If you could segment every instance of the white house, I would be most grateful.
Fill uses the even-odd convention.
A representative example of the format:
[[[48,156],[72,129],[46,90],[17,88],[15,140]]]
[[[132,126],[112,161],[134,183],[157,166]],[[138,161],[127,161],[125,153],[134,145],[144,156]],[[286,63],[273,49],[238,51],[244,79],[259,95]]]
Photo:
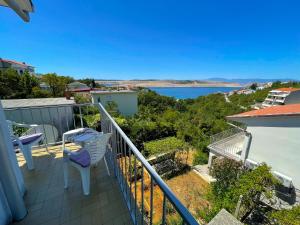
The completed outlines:
[[[269,93],[262,105],[263,108],[272,106],[277,105],[283,105],[300,103],[300,88],[280,88],[270,91]]]
[[[24,62],[19,62],[12,60],[4,59],[0,58],[0,70],[4,70],[10,68],[15,70],[21,75],[26,71],[33,75],[34,73],[34,67],[29,65]]]
[[[209,166],[210,166],[214,156],[224,156],[236,160],[243,161],[245,165],[252,168],[264,162],[271,166],[274,173],[283,183],[283,186],[287,188],[287,192],[300,189],[300,104],[290,104],[292,105],[275,106],[234,115],[226,117],[229,120],[239,122],[247,125],[247,130],[236,128],[216,135],[212,137],[212,143],[207,147],[210,149]]]
[[[122,114],[128,116],[133,115],[138,112],[137,92],[129,90],[123,90],[121,91],[91,91],[90,93],[92,97],[92,102],[95,104],[99,102],[101,102],[102,105],[106,106],[111,102],[112,102],[116,103],[118,107],[118,111]]]

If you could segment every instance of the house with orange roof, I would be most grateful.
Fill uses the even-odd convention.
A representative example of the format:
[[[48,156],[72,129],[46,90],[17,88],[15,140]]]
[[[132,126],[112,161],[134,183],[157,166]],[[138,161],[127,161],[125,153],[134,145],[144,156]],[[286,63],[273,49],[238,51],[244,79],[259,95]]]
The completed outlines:
[[[246,167],[250,168],[254,168],[262,163],[267,163],[272,169],[273,173],[278,179],[282,181],[282,185],[278,193],[288,199],[288,203],[292,204],[300,200],[300,122],[300,104],[291,104],[287,105],[274,106],[233,115],[226,117],[230,121],[234,121],[246,125],[246,129],[235,127],[222,133],[215,135],[211,137],[211,143],[208,147],[210,151],[209,158],[209,168],[214,158],[220,156],[243,162]]]
[[[272,106],[280,105],[284,105],[300,103],[300,88],[295,88],[289,87],[291,88],[281,88],[270,91],[264,102],[262,103],[262,107],[264,108]]]
[[[0,70],[5,70],[11,68],[15,70],[21,75],[26,71],[33,75],[34,73],[34,67],[25,63],[26,62],[20,62],[12,60],[0,58]]]

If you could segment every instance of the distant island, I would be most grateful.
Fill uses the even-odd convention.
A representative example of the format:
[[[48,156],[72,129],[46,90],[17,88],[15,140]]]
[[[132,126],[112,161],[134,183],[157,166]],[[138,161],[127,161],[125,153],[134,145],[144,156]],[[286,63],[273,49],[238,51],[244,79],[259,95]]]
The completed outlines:
[[[236,82],[217,81],[203,80],[97,80],[96,83],[107,86],[112,86],[110,87],[118,86],[122,86],[141,87],[241,87],[242,85]]]

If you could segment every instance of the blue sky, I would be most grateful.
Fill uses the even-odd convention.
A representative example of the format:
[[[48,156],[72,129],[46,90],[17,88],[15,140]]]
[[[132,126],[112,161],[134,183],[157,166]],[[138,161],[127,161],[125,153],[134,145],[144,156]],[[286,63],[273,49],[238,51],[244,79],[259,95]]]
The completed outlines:
[[[102,79],[167,79],[204,79],[212,77],[235,78],[291,78],[300,79],[300,1],[278,0],[267,1],[257,0],[177,0],[128,1],[122,0],[92,0],[88,1],[78,0],[51,1],[33,0],[36,10],[31,16],[30,24],[25,23],[9,9],[0,6],[0,57],[24,61],[37,67],[36,71],[41,73],[54,72],[63,75],[70,75],[77,78],[84,77],[92,77]]]

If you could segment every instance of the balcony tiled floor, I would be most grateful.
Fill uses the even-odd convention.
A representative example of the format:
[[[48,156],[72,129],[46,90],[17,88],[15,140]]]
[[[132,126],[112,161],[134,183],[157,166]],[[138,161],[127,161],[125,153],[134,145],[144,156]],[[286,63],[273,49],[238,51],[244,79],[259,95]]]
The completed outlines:
[[[34,171],[28,171],[22,154],[17,154],[18,160],[24,176],[27,192],[24,198],[28,210],[28,214],[24,220],[14,223],[19,225],[23,224],[38,225],[42,224],[47,225],[69,224],[76,225],[97,225],[128,225],[132,224],[130,218],[129,214],[116,181],[113,176],[108,176],[103,162],[100,162],[96,168],[92,168],[91,173],[91,190],[89,196],[84,196],[82,192],[80,174],[75,168],[70,167],[69,182],[69,187],[66,191],[63,186],[62,154],[59,145],[49,148],[50,155],[43,149],[33,150],[33,155],[35,167]],[[69,147],[77,148],[74,145]]]

